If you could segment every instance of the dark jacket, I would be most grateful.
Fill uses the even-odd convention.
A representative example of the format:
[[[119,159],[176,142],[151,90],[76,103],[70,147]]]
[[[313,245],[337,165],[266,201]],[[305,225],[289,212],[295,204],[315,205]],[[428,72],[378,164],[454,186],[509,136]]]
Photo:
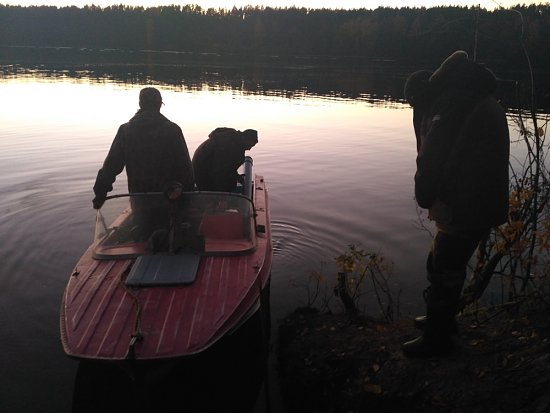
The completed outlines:
[[[435,97],[422,122],[421,144],[417,159],[417,171],[415,175],[415,196],[420,207],[430,209],[430,215],[441,229],[453,232],[489,228],[500,225],[508,220],[509,174],[509,134],[505,111],[492,95],[496,87],[496,79],[490,71],[460,55],[454,53],[430,78]]]
[[[99,171],[93,189],[97,197],[104,197],[111,189],[117,175],[126,167],[129,192],[156,192],[163,191],[164,185],[171,181],[177,181],[181,183],[186,191],[194,190],[194,180],[192,166],[186,143],[180,127],[169,120],[157,111],[139,110],[130,121],[120,126],[102,167]]]
[[[239,178],[238,169],[243,163],[245,159],[245,152],[246,148],[242,139],[242,132],[236,130],[232,128],[217,128],[209,134],[208,139],[202,143],[196,150],[193,156],[192,162],[197,186],[197,189],[203,191],[215,191],[230,192],[234,190],[237,184]]]

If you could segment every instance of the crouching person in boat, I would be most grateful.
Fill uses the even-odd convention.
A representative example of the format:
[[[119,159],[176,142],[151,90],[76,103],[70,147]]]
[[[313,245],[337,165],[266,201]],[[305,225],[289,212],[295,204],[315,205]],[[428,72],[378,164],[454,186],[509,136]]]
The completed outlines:
[[[203,191],[212,191],[231,192],[235,190],[238,182],[242,182],[242,177],[238,172],[238,168],[245,162],[245,151],[249,150],[258,143],[258,134],[256,130],[248,129],[242,132],[232,128],[222,127],[216,129],[209,134],[208,139],[201,144],[196,150],[193,156],[192,163],[194,169],[194,173],[198,190]]]
[[[457,330],[455,316],[466,275],[466,267],[470,258],[491,229],[507,221],[509,181],[508,172],[509,150],[509,134],[505,111],[492,95],[496,87],[496,78],[489,70],[470,60],[464,51],[453,52],[430,77],[428,72],[417,72],[410,77],[405,86],[405,96],[414,109],[413,120],[417,137],[417,168],[415,176],[415,196],[420,208],[429,209],[429,217],[436,222],[437,232],[427,259],[427,273],[429,285],[424,294],[427,308],[426,317],[418,317],[416,321],[424,330],[422,336],[403,344],[404,354],[409,357],[419,357],[446,354],[454,349],[452,336]]]
[[[158,89],[151,87],[146,87],[139,92],[139,110],[129,121],[120,126],[102,167],[99,171],[93,188],[95,195],[93,202],[93,207],[98,210],[103,204],[108,192],[112,190],[117,176],[126,168],[128,187],[129,193],[163,192],[167,182],[175,181],[180,182],[184,191],[194,191],[194,178],[192,165],[186,142],[180,127],[160,113],[160,109],[163,103],[161,95]],[[142,206],[137,197],[131,201],[135,221],[148,222],[149,218],[154,216],[149,207]]]

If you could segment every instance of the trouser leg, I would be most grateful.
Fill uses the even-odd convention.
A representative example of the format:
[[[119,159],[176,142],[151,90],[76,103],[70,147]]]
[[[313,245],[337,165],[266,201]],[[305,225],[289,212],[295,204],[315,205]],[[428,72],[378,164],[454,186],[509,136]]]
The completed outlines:
[[[452,347],[451,335],[456,331],[456,325],[455,316],[458,309],[460,296],[466,275],[466,268],[468,262],[486,231],[480,231],[464,234],[451,234],[439,231],[436,235],[427,262],[427,272],[430,285],[425,293],[426,305],[427,310],[423,336],[403,345],[404,354],[412,357],[436,354],[449,351]]]
[[[446,321],[453,319],[458,309],[459,301],[466,276],[467,265],[472,255],[478,247],[481,240],[487,232],[483,231],[472,231],[458,234],[439,231],[436,235],[427,263],[427,277],[430,284],[427,306],[434,318]]]

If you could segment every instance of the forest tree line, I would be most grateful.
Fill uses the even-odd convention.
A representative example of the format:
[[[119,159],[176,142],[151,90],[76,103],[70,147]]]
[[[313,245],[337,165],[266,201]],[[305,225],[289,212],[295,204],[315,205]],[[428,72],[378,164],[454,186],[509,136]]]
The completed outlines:
[[[550,36],[550,3],[490,11],[473,7],[391,8],[344,10],[254,7],[226,9],[204,9],[197,5],[178,6],[174,5],[148,8],[118,5],[104,8],[94,6],[74,7],[33,6],[29,7],[0,5],[0,46],[44,46],[86,48],[103,48],[233,54],[248,56],[343,56],[395,62],[437,64],[454,50],[463,49],[478,60],[507,71],[524,70],[526,50],[536,71],[542,72],[550,70],[550,54],[547,49]]]

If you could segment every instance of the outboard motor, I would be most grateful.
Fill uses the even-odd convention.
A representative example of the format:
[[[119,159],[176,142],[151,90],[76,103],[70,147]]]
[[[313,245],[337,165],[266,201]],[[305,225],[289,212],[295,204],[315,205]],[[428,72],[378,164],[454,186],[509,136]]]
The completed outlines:
[[[252,198],[252,171],[253,161],[251,157],[246,155],[244,163],[244,176],[243,195],[244,195],[249,198]]]

